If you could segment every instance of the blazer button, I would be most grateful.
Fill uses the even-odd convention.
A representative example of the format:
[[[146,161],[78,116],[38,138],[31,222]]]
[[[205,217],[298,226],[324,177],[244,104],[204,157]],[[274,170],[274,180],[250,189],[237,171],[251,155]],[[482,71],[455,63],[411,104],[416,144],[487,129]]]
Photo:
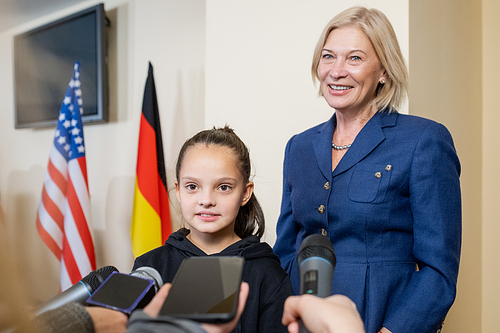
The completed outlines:
[[[324,187],[325,190],[328,190],[330,187],[330,183],[328,182],[326,182],[323,187]]]
[[[375,175],[376,178],[381,178],[382,176],[381,172],[376,172]]]
[[[327,232],[324,228],[322,229],[321,230],[321,235],[323,236],[327,236]]]
[[[319,213],[322,214],[325,212],[325,207],[324,205],[320,205],[318,208]]]

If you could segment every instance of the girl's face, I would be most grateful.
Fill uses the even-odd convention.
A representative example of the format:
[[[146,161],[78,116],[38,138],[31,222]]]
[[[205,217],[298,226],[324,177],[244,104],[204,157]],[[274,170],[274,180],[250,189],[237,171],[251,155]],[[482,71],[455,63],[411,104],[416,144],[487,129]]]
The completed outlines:
[[[240,207],[246,204],[250,198],[253,191],[253,182],[245,183],[243,176],[237,167],[233,153],[229,148],[213,145],[197,144],[186,151],[179,174],[179,178],[175,184],[177,198],[181,205],[182,215],[189,226],[191,231],[190,236],[206,239],[207,236],[217,239],[235,239],[234,226]]]

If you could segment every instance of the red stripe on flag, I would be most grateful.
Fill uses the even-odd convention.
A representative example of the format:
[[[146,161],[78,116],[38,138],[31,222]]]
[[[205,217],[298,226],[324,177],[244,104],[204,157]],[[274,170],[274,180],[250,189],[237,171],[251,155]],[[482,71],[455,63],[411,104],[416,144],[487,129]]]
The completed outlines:
[[[85,248],[87,255],[89,258],[93,269],[95,269],[95,259],[91,260],[95,257],[94,249],[90,232],[85,215],[82,208],[81,204],[77,197],[73,183],[70,176],[68,184],[68,195],[67,193],[68,203],[69,207],[73,216],[74,221],[81,239]]]
[[[78,266],[73,255],[73,253],[68,241],[66,234],[64,234],[63,241],[63,251],[62,256],[64,260],[65,265],[72,284],[76,284],[82,277]]]
[[[87,174],[86,161],[86,157],[84,156],[77,159],[78,162],[83,175],[86,187],[88,193],[88,183]]]
[[[45,187],[43,187],[42,192],[42,202],[44,207],[47,212],[51,217],[57,224],[62,231],[64,228],[63,224],[64,222],[64,216],[57,206],[50,197],[47,192]]]
[[[47,171],[54,184],[58,186],[62,193],[66,193],[67,182],[66,179],[61,173],[54,165],[50,159],[49,160]]]
[[[156,134],[154,130],[144,117],[143,113],[141,116],[139,140],[139,152],[137,162],[137,175],[138,187],[145,198],[157,213],[160,217],[160,208],[158,195],[159,191],[158,181],[159,177],[157,167],[156,144]]]
[[[37,219],[36,223],[38,232],[41,238],[53,253],[60,262],[61,259],[61,251],[59,247],[52,237],[51,237],[43,227],[39,218],[38,213],[37,214]]]

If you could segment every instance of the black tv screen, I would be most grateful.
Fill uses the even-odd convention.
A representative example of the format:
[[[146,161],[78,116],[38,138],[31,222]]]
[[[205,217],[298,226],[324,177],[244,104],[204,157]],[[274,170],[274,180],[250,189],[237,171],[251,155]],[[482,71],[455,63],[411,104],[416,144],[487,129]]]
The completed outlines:
[[[55,127],[68,84],[71,79],[75,62],[80,61],[80,75],[83,105],[83,122],[88,123],[108,122],[108,88],[106,56],[106,18],[103,3],[44,25],[14,37],[15,122],[15,128]]]

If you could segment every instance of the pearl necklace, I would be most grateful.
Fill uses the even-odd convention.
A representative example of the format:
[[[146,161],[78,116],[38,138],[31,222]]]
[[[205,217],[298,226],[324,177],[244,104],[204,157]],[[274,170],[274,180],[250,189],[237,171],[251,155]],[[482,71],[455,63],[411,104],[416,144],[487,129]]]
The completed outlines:
[[[342,150],[350,148],[352,144],[348,144],[343,146],[336,146],[332,141],[332,148],[336,150]]]

